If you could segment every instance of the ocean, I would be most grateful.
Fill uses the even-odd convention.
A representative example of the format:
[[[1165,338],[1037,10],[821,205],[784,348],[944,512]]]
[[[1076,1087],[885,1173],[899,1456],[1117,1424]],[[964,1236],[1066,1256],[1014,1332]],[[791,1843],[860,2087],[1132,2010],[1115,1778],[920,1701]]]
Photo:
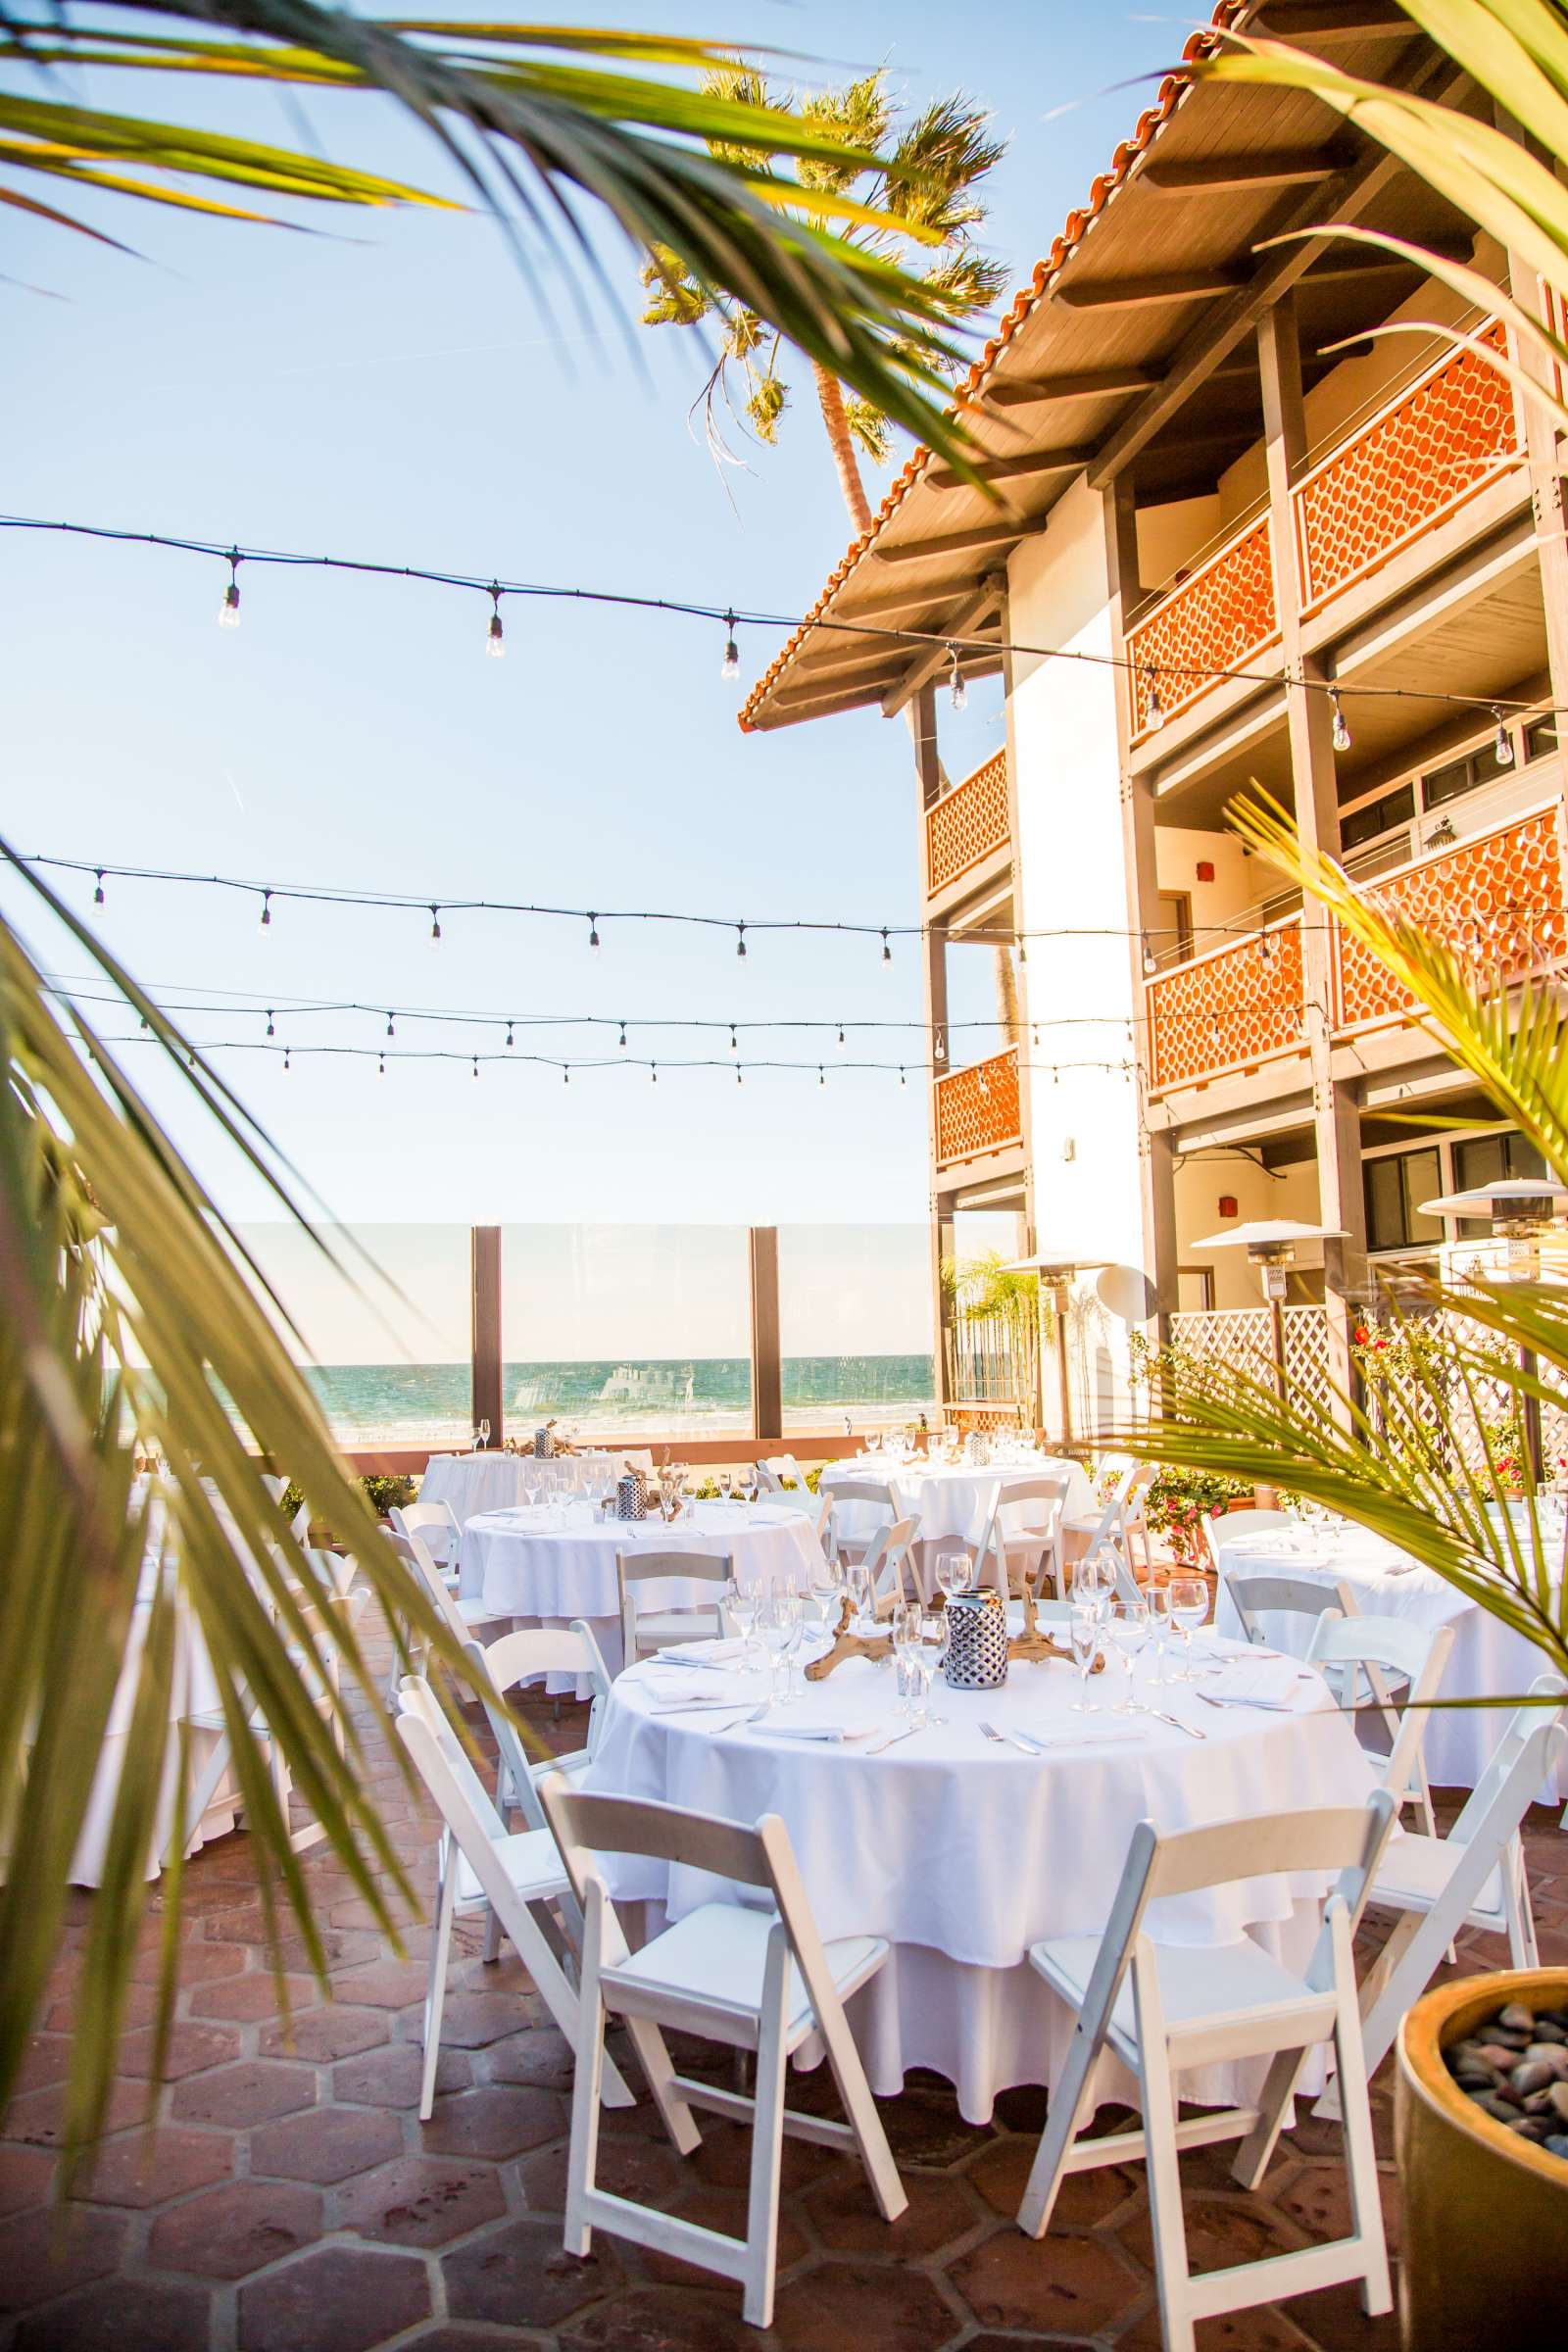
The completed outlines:
[[[575,1425],[583,1439],[635,1432],[720,1436],[751,1428],[751,1369],[748,1357],[739,1358],[516,1362],[503,1366],[506,1434],[516,1437],[551,1417]],[[339,1443],[356,1448],[451,1445],[471,1435],[469,1364],[463,1362],[342,1364],[306,1367]],[[902,1422],[934,1410],[934,1378],[929,1353],[860,1357],[811,1356],[783,1359],[783,1421],[788,1431],[837,1428],[848,1413],[858,1429]]]

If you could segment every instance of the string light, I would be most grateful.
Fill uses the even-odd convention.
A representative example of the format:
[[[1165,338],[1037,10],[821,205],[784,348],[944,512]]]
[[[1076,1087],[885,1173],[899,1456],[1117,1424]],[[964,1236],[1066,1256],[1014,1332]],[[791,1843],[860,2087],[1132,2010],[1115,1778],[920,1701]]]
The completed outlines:
[[[745,958],[748,953],[746,943],[746,925],[743,921],[737,924],[738,941],[736,954],[738,958]]]
[[[496,660],[504,659],[506,650],[503,623],[500,611],[500,602],[502,591],[498,582],[492,582],[488,592],[491,596],[493,610],[488,623],[486,652],[489,657]]]
[[[589,918],[590,930],[588,944],[590,951],[599,952],[601,945],[600,936],[598,931],[596,914],[590,911]]]
[[[1514,761],[1514,752],[1512,742],[1508,734],[1501,710],[1497,708],[1494,711],[1496,727],[1494,742],[1494,759],[1497,765],[1503,767],[1511,766]]]
[[[105,904],[104,877],[104,869],[98,867],[95,871],[96,877],[96,884],[94,892],[94,905],[101,906]]]
[[[736,1025],[731,1022],[729,1036],[730,1050],[732,1054],[738,1052],[738,1039]]]
[[[1143,969],[1146,976],[1152,976],[1157,969],[1157,959],[1152,950],[1148,929],[1142,932],[1142,954]]]
[[[1272,944],[1266,931],[1259,934],[1259,957],[1261,962],[1266,965],[1272,962]]]
[[[952,709],[956,711],[961,711],[967,705],[967,689],[960,670],[957,645],[950,640],[947,649],[950,661],[950,700]]]
[[[271,892],[266,889],[263,894],[263,906],[260,918],[261,927],[270,927],[271,922],[270,906]]]
[[[283,1068],[286,1074],[290,1069],[291,1065],[290,1050],[285,1048],[283,1063]]]
[[[275,1034],[274,1018],[272,1011],[269,1008],[266,1035],[271,1039]]]
[[[432,918],[430,937],[432,943],[439,943],[442,935],[439,917],[439,906],[431,903],[429,910]]]
[[[818,1073],[819,1089],[825,1088],[825,1072],[823,1066],[818,1064]]]
[[[511,1051],[514,1047],[514,1024],[510,1019],[507,1026],[505,1044],[507,1049]]]
[[[726,637],[721,662],[721,678],[731,681],[738,676],[740,667],[739,652],[735,637],[735,616],[732,611],[726,611],[725,617]]]
[[[1339,688],[1330,688],[1329,695],[1332,716],[1331,742],[1333,750],[1339,754],[1348,753],[1351,748],[1351,734],[1344,711]]]
[[[905,1067],[901,1065],[899,1069],[899,1080],[901,1088],[905,1088],[906,1083]]]
[[[735,1071],[735,1079],[738,1087],[742,1085],[744,1080],[744,1072],[743,1065],[737,1063]]]
[[[1156,677],[1152,670],[1146,670],[1145,674],[1148,682],[1148,698],[1145,723],[1148,731],[1155,731],[1163,727],[1165,720],[1165,713],[1159,697]]]
[[[623,1052],[627,1045],[627,1036],[625,1024],[623,1020],[619,1025],[618,1046]]]
[[[836,1042],[838,1051],[842,1053],[846,1048],[846,1038],[844,1028],[842,1024],[838,1028]]]
[[[386,1028],[385,1035],[389,1040],[395,1037],[394,1017],[393,1012],[389,1009],[387,1013]]]
[[[933,1057],[935,1061],[940,1062],[947,1060],[947,1050],[941,1027],[936,1032],[933,1047]]]
[[[378,1075],[384,1079],[386,1072],[384,1052],[378,1054]]]
[[[884,963],[890,963],[893,959],[888,928],[884,926],[881,933],[882,941],[882,959]]]
[[[218,615],[220,627],[232,630],[240,626],[240,593],[237,580],[238,565],[242,560],[236,548],[231,550],[227,559],[230,568],[230,575]]]
[[[657,1063],[650,1064],[651,1079],[651,1083],[657,1085],[658,1081],[658,1070]]]
[[[569,1078],[570,1074],[569,1065],[563,1065],[563,1081],[564,1085],[569,1084]]]

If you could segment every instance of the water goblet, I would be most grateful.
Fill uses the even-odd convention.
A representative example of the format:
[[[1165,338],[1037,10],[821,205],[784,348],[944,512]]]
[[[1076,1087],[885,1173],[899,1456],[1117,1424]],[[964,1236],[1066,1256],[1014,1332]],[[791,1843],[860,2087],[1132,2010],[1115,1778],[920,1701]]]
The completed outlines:
[[[1127,1714],[1141,1711],[1136,1700],[1136,1662],[1147,1646],[1153,1631],[1147,1599],[1141,1593],[1136,1597],[1119,1598],[1112,1603],[1105,1629],[1111,1645],[1119,1657],[1126,1675],[1126,1692],[1112,1711]]]
[[[919,1604],[902,1600],[895,1605],[892,1622],[892,1634],[898,1680],[898,1691],[894,1712],[901,1718],[911,1714],[910,1689],[917,1679],[921,1610]]]
[[[1081,1695],[1071,1702],[1072,1712],[1104,1712],[1099,1701],[1089,1696],[1091,1679],[1104,1646],[1106,1629],[1104,1616],[1096,1602],[1074,1602],[1071,1619],[1071,1642],[1081,1681]]]
[[[936,1580],[939,1588],[948,1598],[965,1593],[972,1588],[974,1564],[967,1550],[944,1549],[937,1554],[935,1564]]]
[[[1206,1581],[1200,1575],[1172,1575],[1168,1587],[1170,1615],[1189,1656],[1192,1657],[1192,1635],[1208,1620],[1209,1597]],[[1185,1679],[1200,1679],[1189,1670]]]
[[[933,1716],[930,1707],[930,1695],[933,1679],[946,1653],[950,1631],[945,1612],[928,1611],[920,1608],[912,1645],[912,1661],[918,1688],[911,1722],[921,1729],[943,1719]]]
[[[759,1596],[755,1590],[742,1585],[733,1575],[724,1585],[721,1603],[723,1622],[735,1626],[745,1645],[742,1654],[743,1668],[749,1668],[755,1642]]]
[[[481,1449],[488,1446],[492,1425],[488,1418],[481,1418],[478,1424],[478,1443]]]

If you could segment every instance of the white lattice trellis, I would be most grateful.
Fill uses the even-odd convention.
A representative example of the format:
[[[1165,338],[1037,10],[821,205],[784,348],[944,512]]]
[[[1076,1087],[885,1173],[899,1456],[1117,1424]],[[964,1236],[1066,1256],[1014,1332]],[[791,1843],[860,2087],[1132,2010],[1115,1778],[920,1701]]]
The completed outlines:
[[[1255,1378],[1270,1379],[1274,1370],[1270,1310],[1259,1308],[1193,1310],[1171,1316],[1171,1344],[1183,1353],[1202,1363],[1227,1364]],[[1328,1319],[1321,1304],[1286,1305],[1283,1314],[1286,1374],[1289,1389],[1322,1406],[1330,1402]]]

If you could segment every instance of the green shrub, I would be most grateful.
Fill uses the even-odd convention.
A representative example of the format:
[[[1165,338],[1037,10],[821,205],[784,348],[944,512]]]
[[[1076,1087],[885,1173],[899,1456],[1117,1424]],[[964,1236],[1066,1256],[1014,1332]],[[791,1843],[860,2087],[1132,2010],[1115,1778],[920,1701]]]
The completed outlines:
[[[362,1478],[360,1483],[371,1509],[382,1518],[394,1507],[402,1508],[416,1499],[416,1482],[412,1475],[369,1474]],[[281,1497],[280,1509],[292,1521],[304,1501],[303,1492],[292,1480]]]

